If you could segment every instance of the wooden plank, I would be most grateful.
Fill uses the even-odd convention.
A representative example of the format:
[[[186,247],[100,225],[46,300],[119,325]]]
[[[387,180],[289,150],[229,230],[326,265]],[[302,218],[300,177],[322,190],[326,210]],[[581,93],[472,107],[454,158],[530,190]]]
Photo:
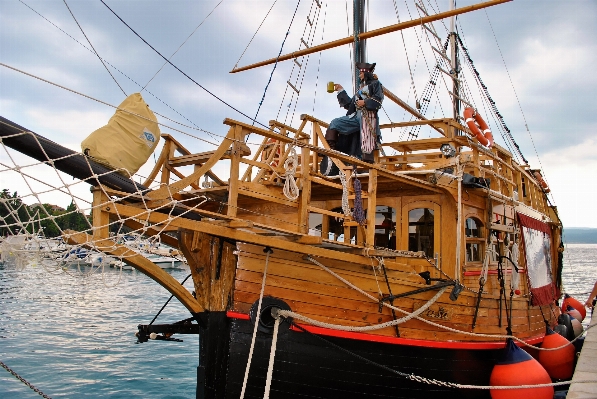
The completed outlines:
[[[344,283],[323,270],[315,264],[307,263],[299,256],[284,251],[276,250],[270,257],[270,264],[268,274],[288,277],[298,281],[310,281],[337,287],[347,287]],[[377,279],[370,266],[352,265],[345,262],[339,262],[325,261],[326,265],[336,273],[361,289],[370,293],[376,293],[381,287],[385,287],[385,281],[378,272]],[[386,267],[389,282],[395,295],[425,286],[421,277],[416,274],[406,273],[392,269],[392,262],[387,262]],[[261,273],[263,271],[264,259],[263,255],[255,252],[259,247],[239,243],[239,258],[238,269],[252,271]],[[476,303],[476,294],[465,291],[460,294],[458,303],[462,306],[474,307]],[[483,295],[483,307],[498,308],[499,304],[499,296],[493,296]],[[513,302],[513,309],[522,309],[526,311],[528,301],[524,298],[515,298]],[[490,279],[496,279],[496,276],[490,276]]]
[[[109,229],[110,215],[103,210],[111,204],[110,200],[101,188],[92,188],[93,197],[92,204],[93,213],[92,211],[93,235],[93,239],[101,239],[109,237]]]
[[[226,237],[230,239],[266,246],[274,248],[285,249],[303,254],[308,254],[317,257],[336,259],[356,263],[358,262],[369,263],[368,258],[344,253],[338,251],[295,243],[271,237],[265,237],[252,233],[215,225],[211,223],[203,221],[197,221],[180,218],[172,218],[167,215],[154,211],[136,208],[125,205],[117,204],[110,208],[109,212],[120,215],[120,217],[133,217],[142,220],[146,220],[151,223],[158,224],[168,224],[182,228],[209,233],[215,235]]]
[[[181,249],[188,261],[195,286],[195,292],[197,299],[206,310],[215,311],[223,311],[227,310],[231,298],[235,275],[236,259],[234,253],[235,245],[208,234],[199,233],[183,229],[181,233]]]
[[[305,234],[309,234],[309,211],[311,199],[311,192],[312,188],[309,170],[309,166],[310,152],[308,148],[302,146],[301,151],[301,158],[302,162],[301,166],[302,172],[298,183],[301,189],[298,200],[298,216],[299,232]]]
[[[179,167],[191,165],[201,164],[207,161],[214,155],[216,151],[207,151],[209,152],[196,153],[177,157],[173,157],[168,160],[168,164],[173,167]],[[238,142],[240,151],[240,156],[247,156],[251,154],[250,148],[246,145]],[[234,150],[230,149],[223,154],[222,159],[231,159]]]
[[[179,181],[167,186],[164,186],[154,191],[147,193],[148,197],[153,200],[164,199],[170,197],[172,193],[178,192],[188,186],[190,183],[198,180],[217,163],[222,155],[227,151],[234,136],[234,127],[231,127],[226,137],[222,139],[220,146],[215,152],[213,157],[192,174]]]
[[[236,217],[238,210],[239,182],[239,172],[241,154],[242,150],[241,147],[245,146],[242,126],[235,126],[233,136],[234,141],[232,143],[230,167],[229,190],[227,204],[227,215],[231,217]]]
[[[373,169],[369,169],[369,178],[367,184],[367,210],[368,208],[367,217],[367,225],[365,242],[368,247],[374,247],[375,235],[375,220],[376,216],[377,196],[377,171]]]
[[[295,208],[298,208],[298,203],[296,200],[292,201],[282,194],[280,188],[276,187],[269,187],[261,184],[250,182],[239,182],[238,188],[240,194],[259,199],[273,202]]]

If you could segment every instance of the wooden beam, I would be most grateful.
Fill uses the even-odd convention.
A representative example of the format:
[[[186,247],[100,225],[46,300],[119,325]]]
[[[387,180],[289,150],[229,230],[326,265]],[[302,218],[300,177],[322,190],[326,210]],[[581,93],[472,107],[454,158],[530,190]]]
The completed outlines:
[[[459,8],[428,16],[392,25],[382,28],[362,33],[358,35],[358,40],[362,40],[409,28],[426,24],[438,20],[465,13],[507,2],[513,0],[492,0],[486,2]],[[350,36],[345,38],[336,40],[331,42],[297,51],[271,59],[238,68],[235,67],[230,73],[234,73],[256,68],[299,57],[329,49],[345,45],[354,43],[355,37]]]
[[[383,91],[386,97],[401,107],[412,115],[421,120],[428,120],[425,116],[409,105],[385,87],[383,87]],[[433,125],[430,125],[441,134],[445,136],[445,132],[439,128]]]
[[[370,259],[364,256],[356,257],[353,255],[337,251],[309,245],[305,245],[274,237],[269,237],[241,230],[226,227],[207,222],[197,221],[181,218],[172,218],[168,215],[153,211],[131,207],[126,205],[117,204],[109,211],[118,214],[123,218],[130,217],[142,220],[146,220],[154,224],[167,224],[189,230],[197,231],[221,237],[226,237],[232,240],[255,244],[256,245],[265,246],[313,256],[366,265],[370,266]]]
[[[168,273],[143,256],[135,252],[126,246],[118,244],[110,239],[106,239],[96,240],[91,236],[83,232],[77,232],[69,230],[65,232],[65,239],[69,244],[82,245],[88,248],[95,248],[107,254],[120,258],[128,264],[150,277],[178,299],[191,313],[199,313],[205,310],[190,293],[190,292]]]
[[[170,185],[163,186],[157,190],[147,193],[147,197],[153,200],[163,199],[166,198],[190,185],[191,183],[196,181],[212,168],[220,159],[229,148],[234,136],[234,127],[231,127],[226,137],[222,139],[220,146],[215,152],[213,157],[192,174]]]
[[[109,237],[109,213],[101,211],[110,205],[110,200],[101,187],[92,189],[93,194],[92,211],[93,235],[93,239],[101,239]]]

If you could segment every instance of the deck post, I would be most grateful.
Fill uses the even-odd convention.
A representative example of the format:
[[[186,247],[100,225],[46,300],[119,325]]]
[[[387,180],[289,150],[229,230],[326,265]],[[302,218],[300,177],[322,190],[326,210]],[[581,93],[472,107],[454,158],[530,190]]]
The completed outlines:
[[[102,209],[111,202],[108,197],[101,188],[92,188],[93,198],[92,206],[93,212],[92,211],[93,230],[93,238],[95,241],[107,238],[109,237],[109,214]]]

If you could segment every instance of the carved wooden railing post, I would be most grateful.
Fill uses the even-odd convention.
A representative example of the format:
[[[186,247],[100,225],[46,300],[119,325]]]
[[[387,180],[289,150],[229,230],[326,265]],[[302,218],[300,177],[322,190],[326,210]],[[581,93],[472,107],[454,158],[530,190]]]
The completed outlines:
[[[94,241],[100,241],[109,237],[109,221],[110,217],[109,213],[103,211],[104,208],[110,204],[110,200],[102,189],[97,187],[92,189],[93,195],[92,209],[93,235]]]
[[[310,162],[310,149],[306,147],[301,147],[301,168],[300,166],[301,175],[299,180],[301,189],[298,200],[298,212],[299,216],[298,221],[298,232],[304,234],[308,234],[309,230],[308,220],[309,218],[309,210],[311,194],[311,185]],[[305,140],[300,140],[304,142]]]
[[[233,138],[231,156],[230,176],[229,183],[228,203],[227,216],[236,217],[237,213],[239,179],[239,173],[241,153],[241,147],[244,143],[243,126],[237,125],[233,127],[234,131]]]

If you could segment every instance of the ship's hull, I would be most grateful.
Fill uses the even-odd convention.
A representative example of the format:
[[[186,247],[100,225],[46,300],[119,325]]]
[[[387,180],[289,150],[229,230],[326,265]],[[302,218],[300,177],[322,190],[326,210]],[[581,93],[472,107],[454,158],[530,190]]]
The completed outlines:
[[[391,342],[380,342],[358,339],[358,334],[337,334],[330,336],[301,331],[284,322],[279,330],[269,398],[490,398],[489,391],[476,389],[458,389],[442,386],[432,380],[471,385],[489,385],[490,374],[500,350],[498,343],[472,343],[465,345],[446,343],[437,343],[396,338]],[[240,398],[253,335],[253,324],[247,315],[219,312],[212,312],[201,339],[201,358],[204,362],[200,368],[198,398]],[[255,340],[249,375],[244,398],[263,398],[264,394],[273,334],[258,330]],[[413,380],[405,376],[410,374],[428,379],[429,383]]]

